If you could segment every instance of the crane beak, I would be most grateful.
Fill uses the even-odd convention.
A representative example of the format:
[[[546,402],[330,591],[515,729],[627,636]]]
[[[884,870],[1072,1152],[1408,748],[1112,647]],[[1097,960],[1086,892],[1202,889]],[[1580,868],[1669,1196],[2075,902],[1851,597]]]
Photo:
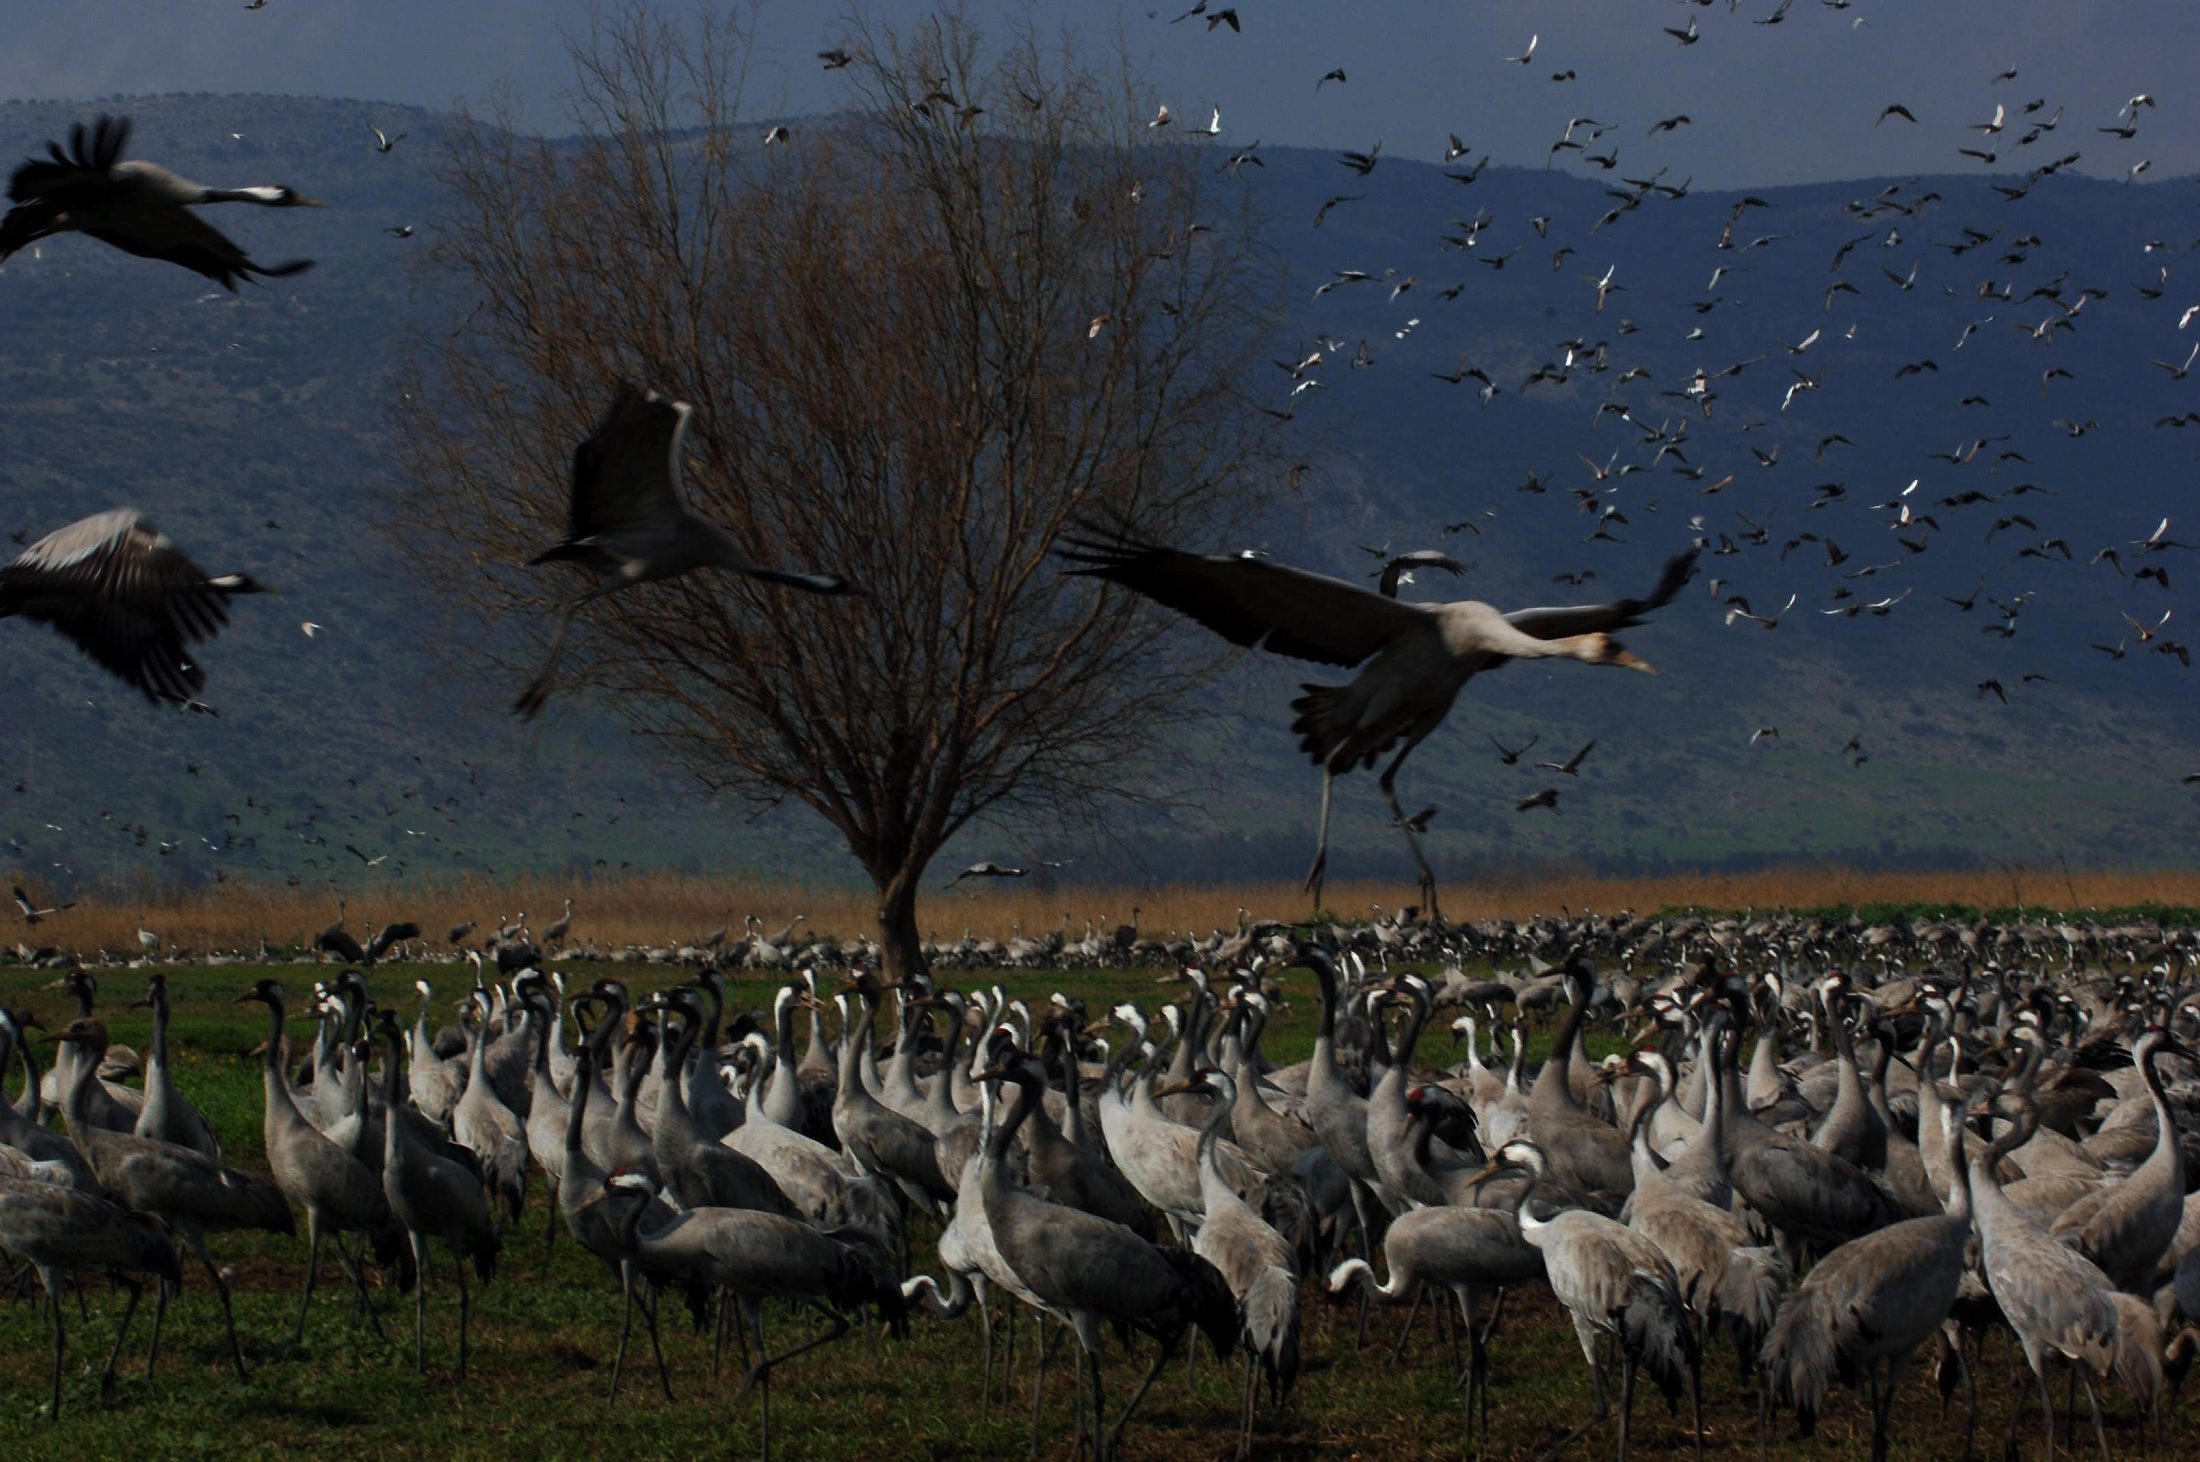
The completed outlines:
[[[1654,667],[1631,652],[1624,649],[1616,649],[1607,663],[1651,674],[1659,673]]]
[[[316,208],[325,208],[329,206],[325,202],[294,194],[292,200],[292,206],[302,206]]]

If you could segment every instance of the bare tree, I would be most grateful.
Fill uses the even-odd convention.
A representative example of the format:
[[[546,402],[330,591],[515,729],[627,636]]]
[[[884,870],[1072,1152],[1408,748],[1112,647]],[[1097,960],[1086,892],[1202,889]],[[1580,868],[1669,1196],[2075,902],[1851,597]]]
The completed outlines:
[[[1211,150],[1151,132],[1127,67],[1103,73],[1026,35],[993,49],[958,15],[938,16],[906,36],[851,27],[848,109],[783,133],[741,113],[745,33],[721,21],[677,31],[635,14],[576,46],[578,140],[542,141],[490,120],[460,131],[444,168],[457,204],[438,255],[478,305],[430,354],[404,420],[409,456],[408,541],[425,569],[485,610],[535,612],[571,586],[558,570],[515,567],[558,534],[567,457],[622,378],[695,403],[686,478],[694,507],[766,557],[831,569],[866,595],[823,602],[708,573],[615,596],[585,617],[571,665],[703,782],[767,804],[797,798],[836,827],[875,885],[888,973],[916,961],[918,883],[935,852],[970,821],[1087,809],[1123,788],[1126,762],[1184,711],[1202,665],[1154,650],[1163,625],[1149,612],[1063,585],[1049,548],[1080,519],[1125,520],[1178,539],[1213,537],[1244,519],[1266,482],[1243,386],[1268,291],[1242,193],[1218,200]]]

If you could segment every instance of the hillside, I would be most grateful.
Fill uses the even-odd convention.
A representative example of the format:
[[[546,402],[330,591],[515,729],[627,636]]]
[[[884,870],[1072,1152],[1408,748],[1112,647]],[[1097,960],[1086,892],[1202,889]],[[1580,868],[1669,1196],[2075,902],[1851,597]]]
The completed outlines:
[[[1720,247],[1737,195],[1655,196],[1603,229],[1605,178],[1493,166],[1465,187],[1428,165],[1388,157],[1363,181],[1320,154],[1269,149],[1243,177],[1293,283],[1275,353],[1292,361],[1335,339],[1286,432],[1308,467],[1261,548],[1342,575],[1373,567],[1354,545],[1450,548],[1473,565],[1459,591],[1509,606],[1645,589],[1667,553],[1707,538],[1702,579],[1630,642],[1660,677],[1517,665],[1477,683],[1400,779],[1409,806],[1438,805],[1430,850],[1445,871],[1546,862],[1642,871],[1808,857],[1902,866],[2010,861],[2122,866],[2189,863],[2200,727],[2191,673],[2154,647],[2189,627],[2193,556],[2136,550],[2164,515],[2189,540],[2195,432],[2154,425],[2200,404],[2173,366],[2190,347],[2192,180],[2134,188],[2051,176],[2011,203],[1976,176],[1763,189]],[[315,257],[313,272],[229,297],[189,275],[65,237],[0,267],[0,429],[7,444],[4,524],[36,533],[120,501],[140,505],[212,570],[243,568],[282,586],[282,598],[247,604],[208,658],[219,717],[164,715],[129,699],[49,635],[9,625],[0,686],[13,712],[0,751],[0,857],[52,882],[263,871],[345,883],[435,872],[638,865],[837,877],[847,868],[813,820],[709,799],[584,707],[533,729],[506,714],[512,688],[462,651],[486,631],[406,573],[391,545],[387,420],[418,339],[463,326],[468,301],[423,267],[434,238],[436,115],[364,102],[204,96],[109,100],[138,119],[136,151],[209,181],[293,183],[331,208],[220,218],[261,261]],[[1129,814],[1102,834],[973,835],[971,856],[1073,855],[1096,876],[1284,877],[1304,871],[1318,781],[1283,734],[1284,705],[1309,667],[1252,659],[1216,684],[1209,717],[1135,778],[1174,810]],[[1370,776],[1342,784],[1333,875],[1385,874],[1405,866]],[[0,106],[0,152],[28,151],[97,107]],[[1604,401],[1651,429],[1687,418],[1686,479]],[[2170,580],[2140,583],[2087,560],[2106,545]],[[1767,616],[1798,594],[1776,632],[1723,617],[1731,593]],[[1341,268],[1417,280],[1393,302],[1391,280],[1313,291]],[[1595,542],[1571,488],[1626,517]],[[1578,779],[1526,769],[1596,739]],[[1521,767],[1500,766],[1483,735],[1540,742]],[[1464,361],[1488,371],[1500,394],[1432,378]],[[1937,533],[1891,529],[1891,500],[1937,519]],[[1561,812],[1513,813],[1513,799],[1560,785]],[[1709,404],[1672,392],[1739,361]],[[1908,593],[1885,617],[1820,612]],[[368,123],[411,136],[387,157],[367,143]],[[1611,265],[1620,288],[1598,313],[1594,281]],[[1611,455],[1649,470],[1593,481]],[[1444,244],[1487,210],[1471,250]],[[1366,194],[1308,228],[1325,198]],[[2150,624],[2176,614],[2149,645],[2121,617]],[[1798,370],[1824,377],[1781,409]],[[1966,225],[1994,236],[1957,256]],[[2067,329],[2029,333],[2076,304]],[[1525,384],[1544,361],[1567,379]]]

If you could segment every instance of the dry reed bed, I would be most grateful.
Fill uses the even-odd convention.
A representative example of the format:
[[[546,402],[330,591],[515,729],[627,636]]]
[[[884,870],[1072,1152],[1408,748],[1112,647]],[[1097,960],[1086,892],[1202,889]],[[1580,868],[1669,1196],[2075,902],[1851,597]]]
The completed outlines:
[[[1753,872],[1626,878],[1554,875],[1489,878],[1447,886],[1445,911],[1452,920],[1678,907],[1771,910],[1908,902],[2103,910],[2143,903],[2200,906],[2200,872],[2065,872],[2061,869],[1911,872],[1792,866]],[[455,924],[476,920],[483,928],[524,915],[537,931],[559,918],[566,896],[576,900],[571,939],[607,947],[695,942],[724,924],[737,939],[744,916],[754,914],[771,935],[802,914],[805,929],[847,937],[873,930],[875,899],[859,888],[648,873],[574,883],[546,878],[401,884],[365,882],[347,892],[349,922],[355,933],[394,919],[416,919],[436,942]],[[1241,906],[1257,917],[1305,919],[1304,893],[1294,884],[1172,884],[1134,888],[991,882],[927,889],[919,924],[933,938],[1036,936],[1067,925],[1071,937],[1128,921],[1135,907],[1146,933],[1201,933],[1234,925]],[[81,952],[137,952],[140,927],[158,933],[170,948],[200,951],[300,946],[338,917],[336,896],[280,884],[233,884],[192,890],[154,889],[101,893],[15,937]],[[1405,884],[1332,884],[1330,908],[1349,920],[1411,899]]]

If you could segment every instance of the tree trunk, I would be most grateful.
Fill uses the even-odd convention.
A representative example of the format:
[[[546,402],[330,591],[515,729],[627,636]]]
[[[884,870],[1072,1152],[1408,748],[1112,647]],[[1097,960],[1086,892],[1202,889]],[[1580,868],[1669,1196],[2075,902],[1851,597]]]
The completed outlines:
[[[924,968],[916,912],[917,893],[923,867],[923,861],[913,859],[879,882],[878,937],[881,953],[881,978],[888,984],[898,983]]]

